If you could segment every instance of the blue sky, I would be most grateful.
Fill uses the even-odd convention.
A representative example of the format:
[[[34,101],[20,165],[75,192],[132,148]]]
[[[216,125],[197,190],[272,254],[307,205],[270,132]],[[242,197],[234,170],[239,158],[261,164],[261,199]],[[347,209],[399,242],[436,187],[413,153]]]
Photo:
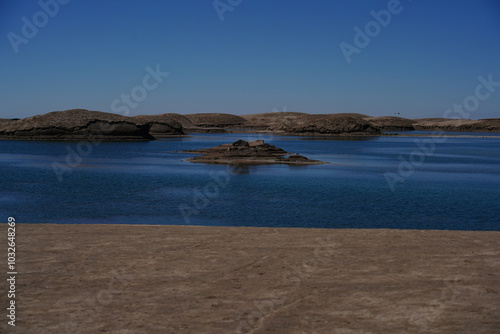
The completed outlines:
[[[372,33],[369,44],[347,62],[338,44],[345,42],[354,46],[355,26],[364,31],[366,24],[374,20],[371,11],[387,10],[389,1],[367,0],[313,0],[219,0],[232,9],[224,12],[221,20],[211,0],[117,1],[73,0],[59,6],[58,12],[45,21],[39,1],[3,0],[0,5],[0,85],[1,99],[0,118],[24,117],[59,110],[78,108],[113,112],[112,102],[140,87],[149,67],[171,73],[130,110],[130,115],[140,114],[218,112],[241,114],[270,112],[274,109],[315,113],[357,112],[375,116],[398,114],[407,118],[442,117],[446,110],[474,94],[480,75],[500,82],[500,0],[401,0],[389,24]],[[500,117],[500,86],[471,113],[472,119]],[[23,38],[23,16],[32,24],[35,16],[39,21],[38,32],[20,44],[11,42],[13,34]],[[41,0],[50,3],[57,0]]]

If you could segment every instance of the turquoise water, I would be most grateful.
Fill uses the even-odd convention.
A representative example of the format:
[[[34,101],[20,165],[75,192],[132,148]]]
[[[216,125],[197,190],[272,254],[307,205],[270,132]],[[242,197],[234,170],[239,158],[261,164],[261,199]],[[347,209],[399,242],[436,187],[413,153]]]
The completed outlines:
[[[182,160],[192,155],[175,152],[181,150],[210,147],[240,139],[261,139],[256,134],[211,134],[149,142],[127,143],[105,143],[92,147],[74,142],[46,142],[0,141],[0,217],[14,216],[19,223],[89,223],[166,224],[339,228],[379,228],[477,230],[500,230],[500,138],[449,138],[432,146],[427,142],[428,151],[425,155],[416,141],[431,139],[393,136],[381,137],[340,138],[268,137],[263,139],[288,151],[302,154],[310,158],[326,161],[333,164],[295,167],[283,165],[255,166],[231,168],[227,166],[190,163]],[[82,161],[70,154],[70,167],[65,163],[69,153],[80,150]],[[393,185],[392,191],[384,175],[392,175]],[[406,168],[411,157],[415,163],[411,171]],[[59,163],[59,179],[53,168],[53,163]]]

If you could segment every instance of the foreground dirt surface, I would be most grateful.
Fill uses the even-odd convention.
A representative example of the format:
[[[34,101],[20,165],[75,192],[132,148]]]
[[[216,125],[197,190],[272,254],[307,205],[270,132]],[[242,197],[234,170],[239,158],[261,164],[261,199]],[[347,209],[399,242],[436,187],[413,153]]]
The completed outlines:
[[[2,312],[1,333],[347,333],[500,333],[500,232],[425,231],[407,230],[355,230],[289,229],[171,226],[65,225],[18,224],[16,232],[18,270],[16,295],[17,307],[16,328],[8,326],[6,317],[7,295],[5,280],[1,287]],[[2,245],[5,245],[7,225],[2,224]]]

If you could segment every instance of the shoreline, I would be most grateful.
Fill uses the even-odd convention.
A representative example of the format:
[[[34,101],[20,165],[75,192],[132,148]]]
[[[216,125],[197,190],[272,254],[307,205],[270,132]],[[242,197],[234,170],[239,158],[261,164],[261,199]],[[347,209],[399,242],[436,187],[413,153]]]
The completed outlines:
[[[125,224],[119,223],[115,224],[107,223],[31,223],[23,222],[17,224],[26,225],[60,226],[102,226],[143,227],[178,227],[201,228],[212,228],[216,229],[220,228],[239,229],[253,229],[260,230],[258,229],[267,230],[272,229],[299,230],[310,231],[308,230],[337,231],[354,231],[358,230],[367,231],[404,231],[421,232],[425,231],[434,232],[470,232],[499,233],[500,238],[500,230],[462,230],[440,229],[427,229],[383,228],[346,228],[316,227],[289,227],[285,226],[281,227],[261,226],[239,226],[217,225],[199,225],[177,224],[141,224],[137,223]],[[7,224],[5,223],[0,223],[0,226]]]
[[[154,139],[135,139],[109,138],[103,139],[101,143],[132,143],[158,141],[166,141],[178,138],[185,138],[194,137],[205,138],[209,135],[224,135],[251,134],[260,135],[264,134],[279,137],[292,137],[321,139],[336,138],[344,138],[349,137],[354,139],[372,137],[372,138],[385,137],[418,137],[431,138],[435,137],[458,138],[485,138],[500,139],[500,135],[489,135],[500,132],[483,132],[477,131],[478,135],[466,134],[468,135],[454,134],[448,134],[444,132],[440,134],[418,134],[392,133],[370,134],[354,134],[348,133],[342,134],[294,133],[287,133],[268,131],[229,131],[217,133],[211,133],[189,132],[183,135],[171,135],[158,137]],[[93,139],[84,137],[76,138],[48,138],[41,139],[37,138],[3,137],[0,136],[0,141],[12,141],[16,142],[20,141],[33,142],[61,142],[65,143],[70,142],[92,142]]]

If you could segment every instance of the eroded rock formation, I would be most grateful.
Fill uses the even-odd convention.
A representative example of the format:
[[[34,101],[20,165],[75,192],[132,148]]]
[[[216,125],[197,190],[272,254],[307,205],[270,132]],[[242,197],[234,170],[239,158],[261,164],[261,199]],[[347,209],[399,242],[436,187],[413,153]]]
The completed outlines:
[[[133,120],[128,117],[109,113],[79,109],[58,111],[17,120],[13,120],[0,122],[0,139],[39,140],[86,140],[94,138],[97,140],[118,140],[122,141],[131,140],[151,140],[155,138],[149,133],[149,126],[136,124]]]
[[[311,160],[301,155],[290,153],[273,145],[268,144],[261,140],[247,142],[243,140],[239,140],[233,143],[220,145],[209,149],[189,150],[182,152],[189,153],[202,154],[186,160],[193,162],[227,164],[286,164],[299,165],[322,164],[325,162],[315,160]]]

